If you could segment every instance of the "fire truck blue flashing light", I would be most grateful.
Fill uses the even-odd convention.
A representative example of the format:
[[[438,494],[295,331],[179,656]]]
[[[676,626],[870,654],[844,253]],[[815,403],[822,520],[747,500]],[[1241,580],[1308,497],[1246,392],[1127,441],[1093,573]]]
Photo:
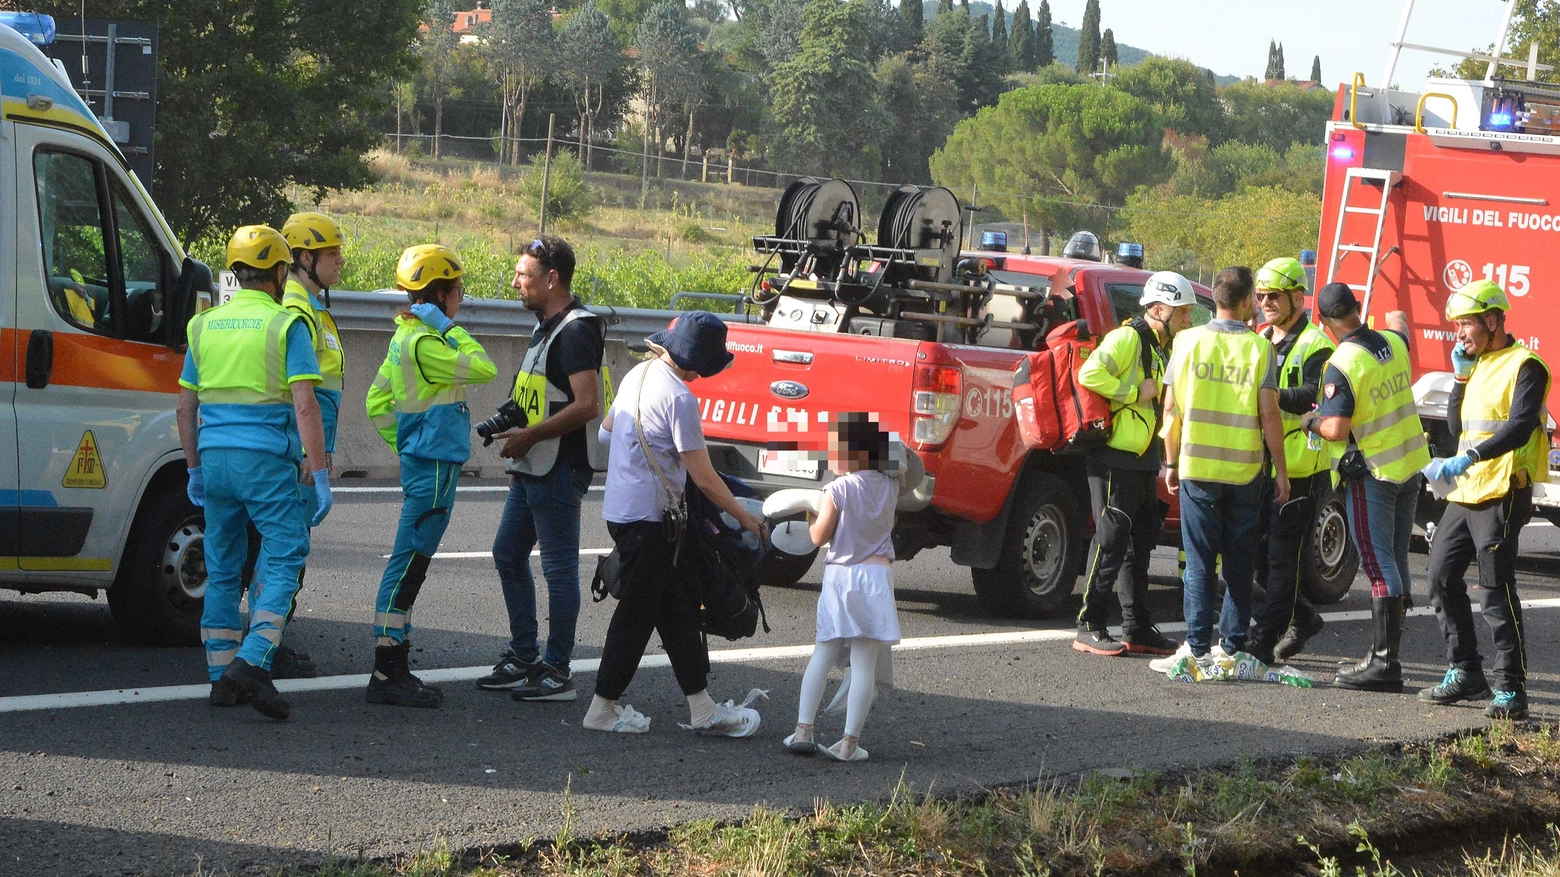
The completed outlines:
[[[1492,112],[1487,119],[1487,127],[1491,129],[1509,129],[1513,123],[1513,115],[1508,112]]]
[[[982,232],[980,249],[988,251],[1006,252],[1008,244],[1006,232],[988,230]]]
[[[11,27],[36,45],[49,45],[54,42],[56,35],[56,25],[53,17],[49,15],[21,12],[0,12],[0,24]]]
[[[1352,159],[1355,154],[1354,149],[1347,145],[1340,145],[1332,148],[1330,153],[1333,159],[1340,161],[1346,161]]]

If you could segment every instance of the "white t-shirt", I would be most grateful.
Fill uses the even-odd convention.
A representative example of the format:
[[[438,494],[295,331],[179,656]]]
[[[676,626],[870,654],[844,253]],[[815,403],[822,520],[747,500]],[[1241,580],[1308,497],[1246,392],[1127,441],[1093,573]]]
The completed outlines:
[[[608,522],[660,521],[668,501],[664,487],[641,449],[634,414],[637,406],[645,439],[675,497],[681,497],[687,475],[680,453],[705,449],[698,402],[685,383],[663,362],[657,359],[639,364],[626,375],[617,390],[611,412],[612,437],[602,514]]]
[[[838,513],[836,529],[825,557],[826,564],[856,564],[874,556],[893,558],[892,532],[899,492],[899,481],[897,477],[873,470],[862,470],[839,476],[824,487],[825,494],[831,499]]]

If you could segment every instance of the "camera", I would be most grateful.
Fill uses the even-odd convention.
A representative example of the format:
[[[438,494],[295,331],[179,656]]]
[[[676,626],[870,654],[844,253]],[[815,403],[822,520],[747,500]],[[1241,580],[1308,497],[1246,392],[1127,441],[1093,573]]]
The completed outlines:
[[[503,403],[493,416],[475,425],[474,429],[483,439],[483,446],[491,445],[494,435],[510,429],[525,425],[526,419],[518,404],[511,399]]]

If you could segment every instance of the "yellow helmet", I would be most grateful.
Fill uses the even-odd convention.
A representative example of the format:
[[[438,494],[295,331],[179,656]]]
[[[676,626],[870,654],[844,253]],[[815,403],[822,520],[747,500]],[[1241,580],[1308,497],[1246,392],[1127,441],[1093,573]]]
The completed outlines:
[[[1256,272],[1255,285],[1257,289],[1281,291],[1303,290],[1307,288],[1308,278],[1299,260],[1291,257],[1281,257],[1269,261]]]
[[[1496,310],[1504,312],[1510,310],[1510,302],[1505,292],[1498,284],[1488,279],[1480,279],[1469,283],[1450,295],[1447,301],[1445,313],[1448,321]]]
[[[264,270],[280,263],[292,264],[291,252],[286,239],[274,228],[264,225],[247,225],[239,228],[232,235],[227,245],[226,254],[227,267],[231,269],[237,263]]]
[[[425,244],[407,248],[402,254],[396,267],[396,281],[403,290],[414,291],[421,290],[434,280],[460,278],[464,273],[457,256],[452,250],[437,244]]]
[[[318,212],[303,212],[294,214],[288,218],[281,231],[291,249],[315,250],[344,245],[345,239],[341,228],[334,220]]]

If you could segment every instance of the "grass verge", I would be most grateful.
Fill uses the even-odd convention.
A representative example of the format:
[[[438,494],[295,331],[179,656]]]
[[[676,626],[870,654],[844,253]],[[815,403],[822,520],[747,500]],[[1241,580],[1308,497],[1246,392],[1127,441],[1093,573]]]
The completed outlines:
[[[344,862],[306,874],[310,877],[483,877],[674,874],[789,875],[1119,875],[1352,874],[1385,877],[1410,874],[1391,863],[1392,856],[1451,850],[1433,873],[1525,877],[1559,874],[1560,734],[1553,725],[1496,723],[1487,729],[1420,744],[1380,747],[1337,758],[1242,762],[1224,768],[1112,776],[1096,773],[953,797],[918,792],[901,783],[886,801],[844,805],[818,800],[810,813],[796,814],[759,807],[738,823],[695,821],[648,834],[577,837],[572,800],[565,794],[562,830],[554,840],[479,851],[432,850],[390,861]],[[1462,854],[1459,845],[1482,843],[1479,854]]]

